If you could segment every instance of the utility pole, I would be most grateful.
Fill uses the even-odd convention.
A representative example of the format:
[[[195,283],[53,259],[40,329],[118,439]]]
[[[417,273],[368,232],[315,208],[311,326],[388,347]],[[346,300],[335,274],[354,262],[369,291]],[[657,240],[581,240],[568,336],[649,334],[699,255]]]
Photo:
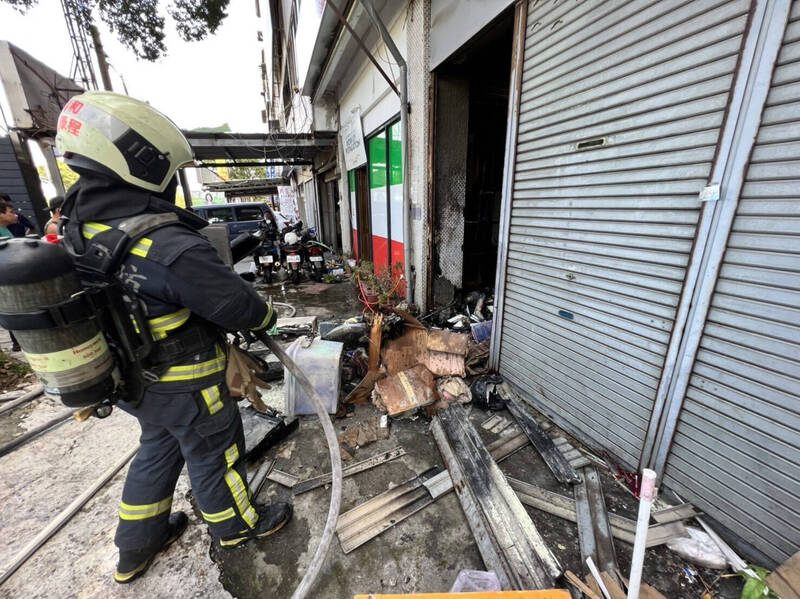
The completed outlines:
[[[94,24],[89,25],[89,31],[92,38],[96,54],[98,65],[104,88],[107,91],[113,91],[107,63],[106,56],[101,40],[99,31]]]
[[[70,78],[80,82],[86,89],[97,89],[97,85],[94,70],[90,56],[89,44],[86,38],[86,25],[80,8],[75,5],[76,0],[61,0],[61,4],[73,50],[73,65],[70,72]]]

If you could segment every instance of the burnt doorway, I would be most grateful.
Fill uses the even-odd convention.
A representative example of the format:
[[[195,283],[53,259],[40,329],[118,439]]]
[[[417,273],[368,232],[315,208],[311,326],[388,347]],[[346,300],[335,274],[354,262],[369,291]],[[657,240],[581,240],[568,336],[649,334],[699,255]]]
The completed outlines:
[[[494,285],[496,270],[511,67],[514,15],[511,7],[482,30],[434,71],[433,162],[434,175],[434,233],[432,243],[432,277],[464,291],[491,289]]]
[[[372,261],[371,217],[370,208],[370,202],[367,167],[363,166],[348,172],[348,180],[349,202],[351,213],[351,228],[353,255],[356,260]]]

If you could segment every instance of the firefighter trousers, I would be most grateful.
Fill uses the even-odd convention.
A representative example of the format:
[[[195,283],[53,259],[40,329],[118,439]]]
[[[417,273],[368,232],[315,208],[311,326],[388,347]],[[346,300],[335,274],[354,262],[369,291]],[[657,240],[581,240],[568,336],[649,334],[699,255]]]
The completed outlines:
[[[196,502],[213,537],[228,537],[254,527],[258,516],[250,500],[244,457],[245,446],[242,422],[235,400],[229,397],[225,384],[221,383],[199,391],[171,393],[147,391],[139,406],[134,408],[120,404],[121,408],[137,418],[141,427],[140,448],[130,467],[124,486],[115,543],[121,551],[158,549],[166,538],[174,490],[182,468],[186,464]]]

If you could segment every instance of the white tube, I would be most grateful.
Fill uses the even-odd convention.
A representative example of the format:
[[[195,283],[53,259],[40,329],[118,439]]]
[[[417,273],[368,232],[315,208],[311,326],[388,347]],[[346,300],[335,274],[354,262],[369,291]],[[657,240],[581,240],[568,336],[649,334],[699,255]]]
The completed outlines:
[[[656,473],[649,469],[643,469],[640,490],[640,502],[637,523],[628,588],[627,599],[638,599],[640,587],[643,563],[650,517],[651,504],[655,497],[655,487]]]
[[[606,599],[612,599],[609,591],[604,583],[601,575],[593,561],[590,555],[586,560],[586,562],[591,574],[594,578],[600,590]]]

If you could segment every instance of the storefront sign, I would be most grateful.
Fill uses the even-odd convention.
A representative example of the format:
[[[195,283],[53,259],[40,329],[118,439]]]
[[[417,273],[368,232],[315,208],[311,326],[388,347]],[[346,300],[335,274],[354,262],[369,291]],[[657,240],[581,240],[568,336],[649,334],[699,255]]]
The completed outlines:
[[[345,166],[348,171],[363,165],[367,160],[361,121],[360,109],[355,109],[351,114],[350,119],[341,126],[341,136],[344,153]]]
[[[291,186],[277,186],[279,196],[280,208],[281,214],[288,218],[297,218],[298,215],[295,189]]]

